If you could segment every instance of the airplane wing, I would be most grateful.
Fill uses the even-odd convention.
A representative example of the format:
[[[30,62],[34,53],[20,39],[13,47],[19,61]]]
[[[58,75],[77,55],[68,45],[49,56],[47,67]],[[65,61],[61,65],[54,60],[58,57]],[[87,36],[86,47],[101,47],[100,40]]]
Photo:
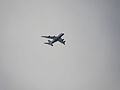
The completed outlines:
[[[40,36],[46,38],[53,39],[56,37],[54,36]]]
[[[65,45],[65,43],[64,39],[60,38],[58,41],[63,44]]]

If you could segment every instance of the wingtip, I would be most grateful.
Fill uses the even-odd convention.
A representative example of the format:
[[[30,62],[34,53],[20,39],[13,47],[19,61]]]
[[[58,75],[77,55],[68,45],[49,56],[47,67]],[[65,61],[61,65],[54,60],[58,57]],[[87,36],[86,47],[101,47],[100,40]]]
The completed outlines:
[[[44,37],[46,36],[42,36],[40,37]]]

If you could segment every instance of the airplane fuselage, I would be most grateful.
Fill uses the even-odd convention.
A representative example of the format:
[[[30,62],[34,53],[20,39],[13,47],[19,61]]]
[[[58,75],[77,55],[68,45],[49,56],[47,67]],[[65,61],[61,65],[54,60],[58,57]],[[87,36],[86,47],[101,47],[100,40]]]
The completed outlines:
[[[62,33],[60,34],[55,38],[50,42],[53,43],[59,40],[64,34],[65,33]]]

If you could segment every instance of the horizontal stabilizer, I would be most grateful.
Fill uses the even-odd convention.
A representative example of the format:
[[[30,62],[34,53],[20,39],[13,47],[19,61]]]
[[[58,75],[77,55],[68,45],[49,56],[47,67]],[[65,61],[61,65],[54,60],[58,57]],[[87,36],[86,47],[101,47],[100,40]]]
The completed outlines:
[[[63,41],[64,46],[65,44],[65,42],[67,41]]]

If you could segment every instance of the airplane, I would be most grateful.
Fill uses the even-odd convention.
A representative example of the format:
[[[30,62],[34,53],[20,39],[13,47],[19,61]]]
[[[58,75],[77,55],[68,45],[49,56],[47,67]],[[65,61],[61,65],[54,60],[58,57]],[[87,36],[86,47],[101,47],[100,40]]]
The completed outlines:
[[[53,40],[48,40],[48,42],[43,43],[46,44],[53,46],[53,42],[54,43],[58,41],[63,44],[65,45],[66,40],[65,42],[64,39],[60,38],[65,34],[63,33],[61,33],[57,36],[49,36],[51,35],[47,36],[42,36],[40,37],[47,38],[51,39]]]

